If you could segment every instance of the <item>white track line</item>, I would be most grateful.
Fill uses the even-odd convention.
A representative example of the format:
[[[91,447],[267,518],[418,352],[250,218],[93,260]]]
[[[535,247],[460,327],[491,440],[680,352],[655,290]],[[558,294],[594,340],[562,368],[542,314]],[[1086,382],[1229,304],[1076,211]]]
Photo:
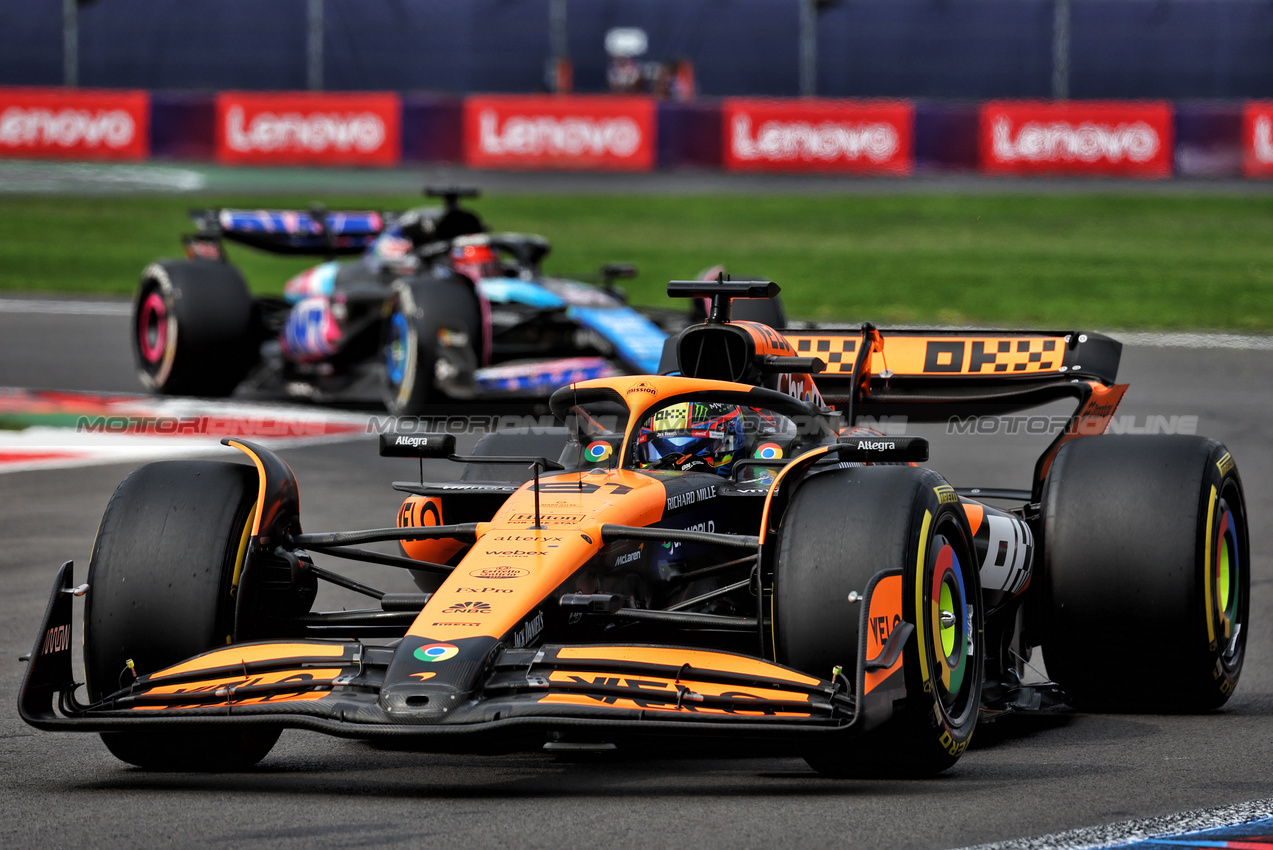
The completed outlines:
[[[0,313],[14,313],[60,315],[123,316],[132,315],[132,306],[130,302],[118,301],[87,301],[65,300],[23,299],[0,299]]]
[[[1160,332],[1110,331],[1105,334],[1129,346],[1198,349],[1269,350],[1273,350],[1273,335],[1209,333],[1197,332]]]
[[[1122,846],[1153,838],[1231,826],[1273,818],[1273,799],[1264,799],[1238,805],[1202,810],[1196,810],[1158,817],[1084,828],[1034,837],[980,845],[962,850],[1092,850]]]

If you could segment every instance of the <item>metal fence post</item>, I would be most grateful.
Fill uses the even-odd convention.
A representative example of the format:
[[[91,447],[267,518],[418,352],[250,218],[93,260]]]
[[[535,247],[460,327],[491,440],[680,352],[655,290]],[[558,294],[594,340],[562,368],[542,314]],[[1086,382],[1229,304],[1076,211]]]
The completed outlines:
[[[1053,100],[1066,100],[1069,96],[1070,23],[1070,0],[1054,0],[1053,66],[1052,87]]]
[[[817,0],[800,0],[799,35],[799,90],[802,97],[813,97],[816,92],[817,51]]]
[[[567,0],[549,0],[549,23],[550,57],[546,64],[545,73],[545,85],[549,91],[560,94],[569,93],[573,87],[572,72],[569,61],[568,22]]]
[[[323,87],[323,71],[324,59],[323,52],[324,14],[324,0],[308,0],[307,76],[308,88],[313,91],[321,91]]]
[[[64,85],[68,87],[78,87],[78,0],[63,0],[63,39],[64,61]]]

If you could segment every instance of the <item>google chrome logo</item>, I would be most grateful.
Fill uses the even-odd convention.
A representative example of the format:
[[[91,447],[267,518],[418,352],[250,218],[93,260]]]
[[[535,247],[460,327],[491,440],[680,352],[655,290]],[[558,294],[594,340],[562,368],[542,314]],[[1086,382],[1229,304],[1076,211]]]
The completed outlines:
[[[414,656],[421,661],[430,662],[438,662],[450,659],[459,654],[459,648],[453,645],[444,643],[435,643],[418,647],[414,652]]]
[[[587,446],[585,450],[585,457],[588,462],[593,463],[598,463],[606,460],[613,454],[613,447],[609,442],[603,441],[594,441]]]
[[[753,455],[755,459],[770,460],[782,459],[783,455],[783,448],[776,443],[768,442],[757,447]]]

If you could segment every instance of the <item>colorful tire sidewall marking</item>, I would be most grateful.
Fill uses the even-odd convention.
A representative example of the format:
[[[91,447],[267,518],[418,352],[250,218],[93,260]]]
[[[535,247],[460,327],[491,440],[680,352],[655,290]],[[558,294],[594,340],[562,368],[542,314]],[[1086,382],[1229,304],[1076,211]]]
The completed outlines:
[[[957,757],[966,747],[976,726],[979,708],[983,662],[979,642],[983,615],[979,603],[980,589],[970,534],[961,511],[955,505],[931,503],[924,516],[913,575],[906,592],[912,597],[903,614],[916,624],[916,642],[908,649],[907,662],[916,678],[908,684],[912,710],[927,716],[939,736],[939,746],[950,756]],[[950,613],[943,625],[942,610]]]

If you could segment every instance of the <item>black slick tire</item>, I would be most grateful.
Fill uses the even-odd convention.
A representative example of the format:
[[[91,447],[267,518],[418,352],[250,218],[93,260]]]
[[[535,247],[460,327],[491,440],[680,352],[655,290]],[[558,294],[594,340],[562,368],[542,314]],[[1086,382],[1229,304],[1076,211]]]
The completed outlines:
[[[257,489],[257,471],[246,465],[204,461],[174,461],[148,464],[134,471],[116,489],[102,519],[90,562],[84,618],[84,650],[88,695],[94,702],[128,685],[134,675],[127,666],[130,659],[137,675],[151,673],[224,644],[233,638],[236,580],[243,561]],[[277,729],[257,728],[243,731],[169,729],[102,733],[103,742],[116,757],[133,765],[153,769],[229,770],[251,767],[268,753],[280,734]]]
[[[231,264],[211,261],[167,261],[150,264],[143,273],[133,306],[132,347],[141,382],[151,391],[159,394],[219,397],[230,395],[259,360],[255,305],[241,274]]]
[[[447,397],[443,384],[449,383],[454,387],[468,387],[478,363],[483,342],[483,321],[480,301],[471,283],[456,277],[443,279],[419,278],[398,281],[388,305],[382,333],[384,365],[384,399],[387,410],[394,415],[418,415],[428,412],[429,405]]]
[[[820,747],[804,757],[821,774],[849,777],[923,777],[951,768],[966,748],[976,725],[984,672],[981,639],[983,616],[978,575],[966,517],[952,489],[935,472],[911,466],[881,466],[844,469],[813,475],[799,486],[781,522],[774,576],[774,656],[780,662],[826,679],[839,667],[852,679],[860,650],[862,617],[859,605],[849,601],[850,592],[863,593],[874,576],[884,570],[901,571],[902,619],[917,626],[902,654],[906,696],[885,724],[861,737]]]
[[[1066,690],[1075,706],[1091,710],[1183,712],[1212,710],[1224,704],[1237,684],[1244,656],[1249,600],[1250,564],[1244,496],[1236,465],[1223,444],[1200,437],[1180,435],[1107,435],[1073,440],[1062,447],[1049,470],[1042,501],[1044,539],[1042,648],[1047,674]]]

